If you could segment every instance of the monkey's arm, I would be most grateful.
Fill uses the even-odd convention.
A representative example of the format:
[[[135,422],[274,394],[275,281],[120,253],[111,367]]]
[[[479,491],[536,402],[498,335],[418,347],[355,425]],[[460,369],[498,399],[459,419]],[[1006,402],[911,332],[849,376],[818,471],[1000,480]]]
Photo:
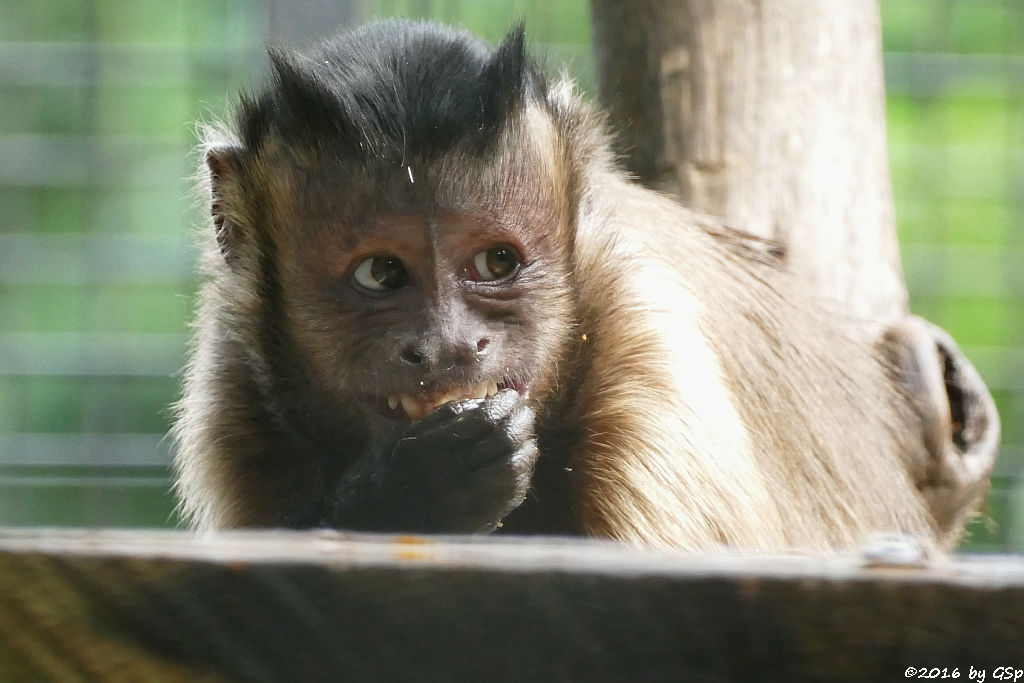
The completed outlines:
[[[463,400],[446,404],[428,416],[411,424],[397,440],[374,444],[339,483],[325,525],[358,530],[437,532],[459,533],[489,531],[522,502],[529,486],[537,454],[533,431],[534,414],[514,390],[504,390],[490,399]]]

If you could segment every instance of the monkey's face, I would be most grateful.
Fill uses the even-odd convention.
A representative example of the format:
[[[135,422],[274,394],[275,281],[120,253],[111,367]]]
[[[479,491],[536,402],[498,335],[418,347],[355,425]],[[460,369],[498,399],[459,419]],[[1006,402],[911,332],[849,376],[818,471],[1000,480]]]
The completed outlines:
[[[281,272],[292,335],[322,388],[355,399],[371,416],[400,421],[421,418],[445,403],[462,398],[486,398],[505,388],[539,398],[551,387],[539,385],[539,377],[548,377],[571,332],[568,274],[566,250],[553,242],[554,226],[544,224],[558,213],[533,211],[512,216],[487,210],[402,211],[369,212],[364,218],[340,225],[328,223],[311,238],[282,251],[286,262]]]

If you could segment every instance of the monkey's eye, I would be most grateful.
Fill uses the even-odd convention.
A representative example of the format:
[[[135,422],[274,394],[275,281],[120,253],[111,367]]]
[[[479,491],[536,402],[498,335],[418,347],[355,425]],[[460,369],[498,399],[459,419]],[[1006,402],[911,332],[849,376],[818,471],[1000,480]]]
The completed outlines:
[[[376,292],[399,289],[408,283],[408,274],[404,265],[400,259],[390,256],[375,256],[366,259],[359,264],[353,273],[353,279],[360,287]]]
[[[472,261],[466,270],[468,276],[470,280],[488,282],[504,279],[514,274],[518,269],[521,263],[521,259],[517,251],[509,245],[496,245],[475,254]]]

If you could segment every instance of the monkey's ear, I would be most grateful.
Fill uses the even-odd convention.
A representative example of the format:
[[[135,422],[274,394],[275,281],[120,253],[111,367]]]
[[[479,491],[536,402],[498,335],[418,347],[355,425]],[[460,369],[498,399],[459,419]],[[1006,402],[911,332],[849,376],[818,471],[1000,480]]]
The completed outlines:
[[[928,504],[941,534],[957,533],[987,491],[999,444],[1000,426],[994,403],[983,381],[951,337],[940,328],[916,316],[909,316],[887,329],[880,342],[880,349],[893,365],[898,380],[921,416],[922,439],[930,457],[926,463],[908,463],[910,473]]]
[[[236,218],[231,206],[230,198],[238,193],[232,191],[237,187],[237,179],[241,165],[241,149],[231,145],[210,146],[206,151],[204,160],[208,170],[210,183],[210,212],[215,230],[218,245],[225,259],[231,265],[237,261],[242,235]]]

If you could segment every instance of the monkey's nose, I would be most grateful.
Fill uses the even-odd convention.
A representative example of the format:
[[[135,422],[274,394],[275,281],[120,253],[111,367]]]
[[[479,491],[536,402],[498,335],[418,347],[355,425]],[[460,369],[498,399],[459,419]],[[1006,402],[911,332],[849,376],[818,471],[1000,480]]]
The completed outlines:
[[[423,363],[424,359],[422,355],[414,350],[407,348],[400,351],[400,358],[405,362],[412,365],[418,365]]]
[[[428,369],[447,368],[469,365],[479,362],[486,353],[491,340],[485,337],[472,342],[454,344],[407,346],[398,353],[400,358],[406,365],[422,366]]]

